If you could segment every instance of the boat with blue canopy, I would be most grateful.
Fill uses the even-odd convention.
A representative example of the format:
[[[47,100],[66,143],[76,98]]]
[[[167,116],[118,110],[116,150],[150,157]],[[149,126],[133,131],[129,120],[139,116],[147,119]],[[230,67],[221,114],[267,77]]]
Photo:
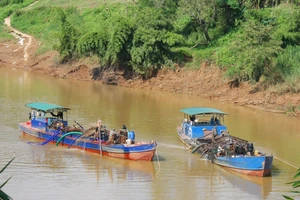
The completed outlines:
[[[253,176],[258,176],[262,177],[271,175],[271,171],[273,159],[273,155],[267,155],[254,149],[253,143],[251,143],[243,139],[230,135],[229,132],[224,124],[224,116],[229,114],[214,108],[198,107],[193,107],[189,108],[185,108],[180,110],[184,114],[181,126],[177,127],[177,132],[180,140],[192,150],[192,153],[196,152],[200,154],[200,157],[204,157],[216,164],[225,168],[231,171]]]
[[[50,143],[56,143],[56,145],[67,146],[70,148],[76,148],[113,157],[134,160],[141,160],[152,161],[157,147],[157,145],[155,141],[148,142],[136,141],[134,131],[127,130],[125,125],[119,130],[109,130],[101,124],[101,120],[98,120],[97,125],[89,128],[85,130],[77,121],[71,127],[68,120],[68,112],[70,108],[65,107],[54,104],[52,104],[41,102],[32,102],[25,105],[31,109],[29,113],[29,120],[18,124],[20,131],[26,136],[30,136],[42,140],[41,142],[29,142],[30,144],[43,145]]]
[[[184,119],[182,123],[182,137],[180,137],[183,141],[185,143],[195,143],[197,139],[206,136],[210,134],[220,135],[223,132],[227,130],[226,126],[222,124],[224,121],[224,115],[228,114],[217,109],[212,108],[200,107],[192,107],[190,108],[185,108],[181,110],[180,111],[184,113]]]

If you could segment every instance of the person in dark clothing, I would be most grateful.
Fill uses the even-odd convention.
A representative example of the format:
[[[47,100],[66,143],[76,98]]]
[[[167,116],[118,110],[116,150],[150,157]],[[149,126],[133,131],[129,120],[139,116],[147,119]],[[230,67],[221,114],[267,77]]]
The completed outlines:
[[[190,117],[190,121],[194,121],[196,119],[195,115],[191,115]]]
[[[218,118],[216,116],[215,121],[215,123],[216,125],[220,125],[220,122]]]
[[[127,137],[125,138],[129,137],[127,135],[127,128],[123,123],[122,129],[120,131],[120,135],[123,135]]]
[[[59,111],[57,112],[59,113],[55,114],[52,112],[50,112],[51,115],[58,118],[59,119],[63,120],[63,112]]]
[[[210,122],[213,126],[215,123],[215,118],[213,116],[210,121]]]
[[[246,155],[246,151],[242,145],[240,145],[236,147],[235,151],[236,155]]]

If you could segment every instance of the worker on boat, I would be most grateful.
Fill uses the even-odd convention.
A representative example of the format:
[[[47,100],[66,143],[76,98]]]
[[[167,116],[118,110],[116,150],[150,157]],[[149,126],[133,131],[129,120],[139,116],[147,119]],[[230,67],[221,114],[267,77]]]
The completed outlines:
[[[220,125],[220,122],[218,118],[216,116],[215,119],[215,123],[216,125]]]
[[[95,131],[93,140],[99,140],[99,137],[102,126],[103,128],[102,123],[100,119],[98,119],[96,129]]]
[[[194,122],[196,118],[195,115],[191,115],[190,117],[190,121]]]
[[[122,129],[120,129],[120,135],[123,135],[127,137],[127,131],[128,133],[127,128],[123,123]]]
[[[109,136],[109,142],[112,142],[113,144],[115,137],[116,133],[115,129],[114,129],[110,131]]]
[[[126,143],[126,141],[128,138],[128,132],[127,128],[123,123],[122,129],[120,129],[120,143]]]
[[[246,155],[246,151],[244,147],[241,145],[237,145],[239,146],[236,146],[235,150],[235,154],[238,155]]]
[[[121,142],[121,137],[120,132],[116,132],[113,136],[113,143],[116,144],[120,144]]]
[[[55,114],[52,112],[49,113],[54,117],[57,117],[58,119],[63,120],[63,112],[59,111],[57,112],[59,113]]]
[[[254,148],[253,143],[248,143],[247,146],[247,155],[252,156],[254,155]]]
[[[213,125],[215,124],[215,120],[214,115],[210,120],[210,124]]]

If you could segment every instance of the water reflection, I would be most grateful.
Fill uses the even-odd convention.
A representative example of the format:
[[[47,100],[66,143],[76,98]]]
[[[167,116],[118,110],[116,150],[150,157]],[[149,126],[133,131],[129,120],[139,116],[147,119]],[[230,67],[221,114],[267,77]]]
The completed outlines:
[[[263,196],[268,196],[269,194],[272,190],[272,177],[259,177],[249,176],[234,172],[230,172],[224,169],[220,169],[219,171],[222,176],[234,187],[238,187],[239,188],[244,192],[246,192],[250,194],[255,195],[258,197]]]

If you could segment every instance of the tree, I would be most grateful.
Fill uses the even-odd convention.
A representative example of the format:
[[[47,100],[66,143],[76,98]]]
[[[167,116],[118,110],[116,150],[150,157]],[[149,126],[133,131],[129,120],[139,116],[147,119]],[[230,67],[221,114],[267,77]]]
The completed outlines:
[[[76,30],[67,20],[67,18],[63,11],[61,9],[60,14],[61,29],[60,40],[60,45],[58,48],[62,62],[66,62],[74,57],[74,53],[76,52],[76,45],[78,38],[79,33]]]
[[[278,7],[273,9],[272,12],[273,15],[276,19],[276,25],[277,25],[276,29],[274,33],[274,36],[283,41],[282,47],[284,48],[289,45],[299,45],[300,41],[300,9],[299,7],[291,6],[280,6]]]
[[[96,54],[99,58],[103,58],[105,55],[107,49],[107,45],[108,41],[106,34],[107,35],[105,31],[101,31],[97,32],[91,32],[84,35],[85,36],[80,37],[76,46],[77,51],[79,54],[88,56],[91,54]]]
[[[216,16],[216,12],[217,4],[216,0],[181,0],[179,3],[181,9],[182,9],[187,12],[192,19],[196,22],[199,27],[205,38],[207,43],[211,43],[211,38],[208,31],[209,28],[214,21]]]
[[[122,65],[125,66],[128,64],[131,59],[129,50],[130,51],[132,44],[133,37],[134,31],[134,26],[130,19],[125,18],[118,15],[117,22],[114,23],[114,27],[111,31],[107,49],[106,54],[104,58],[107,65],[112,66],[110,65],[118,66]]]
[[[244,23],[242,27],[243,29],[239,35],[231,44],[230,51],[231,55],[227,55],[230,57],[235,56],[235,58],[231,60],[234,61],[229,68],[227,72],[227,75],[232,78],[241,81],[247,81],[249,80],[255,82],[259,81],[260,77],[264,75],[268,77],[275,76],[278,70],[275,69],[272,61],[278,54],[282,50],[280,46],[282,42],[272,36],[272,32],[274,31],[274,27],[269,24],[265,25],[253,19],[249,19],[248,21]]]
[[[156,9],[160,9],[164,16],[172,18],[175,15],[179,5],[178,5],[180,0],[144,0],[139,0],[138,3],[138,4],[140,7],[141,8],[150,7],[148,8],[155,7]]]
[[[171,63],[171,53],[172,55],[171,47],[182,40],[182,37],[177,34],[172,32],[173,28],[171,24],[167,18],[163,15],[159,9],[151,8],[145,8],[139,12],[137,23],[138,25],[134,33],[132,43],[132,47],[130,51],[131,61],[130,63],[134,71],[146,77],[154,75],[163,65],[167,65]]]

